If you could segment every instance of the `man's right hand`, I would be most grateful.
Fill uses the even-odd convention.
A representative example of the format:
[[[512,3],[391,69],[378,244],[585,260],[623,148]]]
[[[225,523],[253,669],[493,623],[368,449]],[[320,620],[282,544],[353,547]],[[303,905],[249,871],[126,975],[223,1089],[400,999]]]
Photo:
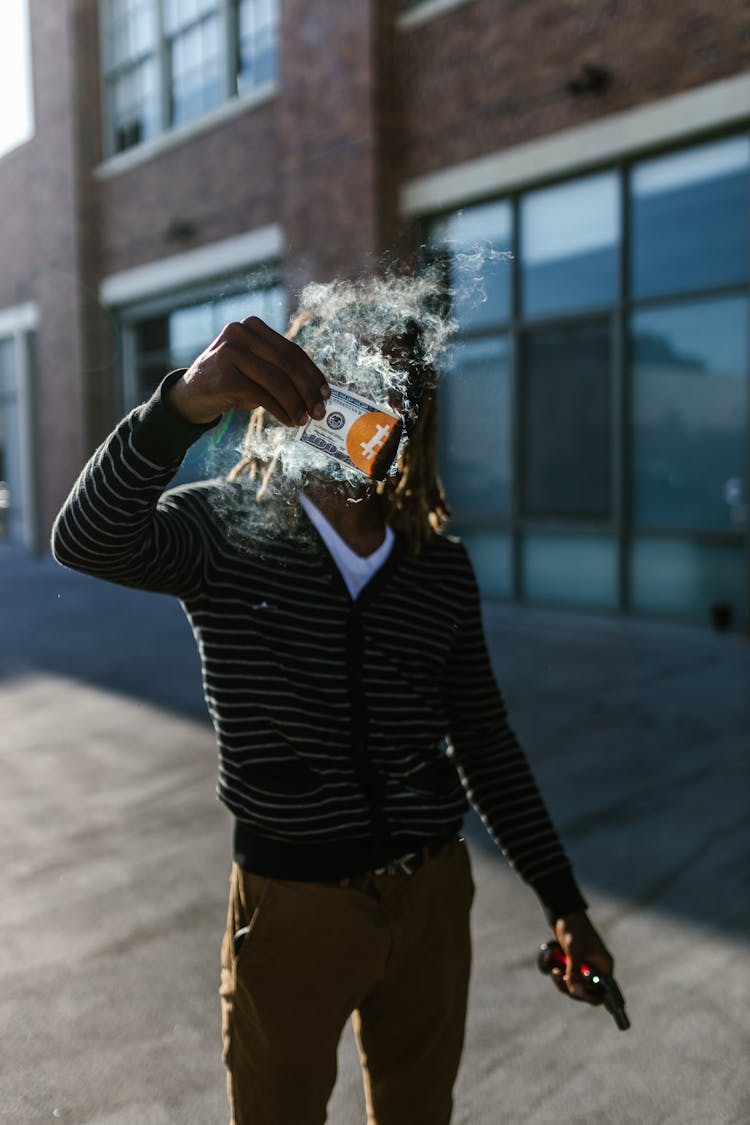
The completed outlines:
[[[312,361],[298,345],[276,332],[257,317],[251,316],[238,323],[228,324],[169,391],[167,397],[168,406],[190,422],[201,424],[211,422],[227,410],[249,411],[261,406],[286,426],[291,427],[304,424],[310,416],[319,420],[325,416],[325,400],[331,394],[326,379]]]

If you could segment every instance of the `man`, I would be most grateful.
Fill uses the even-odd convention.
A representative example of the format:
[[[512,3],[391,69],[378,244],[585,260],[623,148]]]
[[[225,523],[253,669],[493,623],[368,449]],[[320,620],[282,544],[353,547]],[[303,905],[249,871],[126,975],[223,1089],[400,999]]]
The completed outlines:
[[[170,374],[150,401],[129,414],[86,466],[54,525],[53,550],[58,562],[109,580],[179,596],[191,622],[201,651],[205,695],[220,745],[219,796],[235,817],[234,852],[220,991],[228,1092],[234,1125],[321,1125],[335,1079],[337,1042],[351,1016],[360,1047],[370,1125],[448,1125],[463,1040],[470,961],[469,913],[474,890],[468,856],[459,832],[469,797],[520,876],[533,887],[570,962],[565,977],[556,969],[558,988],[584,999],[577,969],[583,960],[610,974],[613,960],[588,919],[585,904],[507,716],[487,658],[475,580],[463,545],[439,533],[448,514],[436,472],[430,333],[438,322],[414,305],[406,321],[399,311],[405,279],[388,318],[383,283],[354,285],[343,302],[340,290],[317,286],[286,338],[254,317],[227,326],[187,371]],[[338,471],[322,457],[299,468],[299,445],[289,440],[296,427],[326,416],[329,380],[399,403],[406,433],[395,468],[378,483]],[[229,478],[165,491],[189,446],[229,411],[253,411],[244,458]],[[326,377],[310,356],[326,357]]]

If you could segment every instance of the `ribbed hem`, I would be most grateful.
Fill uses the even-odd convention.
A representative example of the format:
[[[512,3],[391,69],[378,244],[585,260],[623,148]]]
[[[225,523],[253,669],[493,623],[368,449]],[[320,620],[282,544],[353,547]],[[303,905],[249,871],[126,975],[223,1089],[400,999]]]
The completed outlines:
[[[178,369],[168,374],[162,381],[150,399],[136,410],[132,434],[132,442],[137,451],[150,461],[166,467],[182,459],[191,445],[203,434],[217,425],[221,416],[208,423],[196,424],[187,421],[166,403],[166,393],[183,375],[185,369]]]
[[[439,846],[458,835],[462,821],[457,821],[454,827],[434,837],[393,836],[383,841],[368,839],[345,839],[316,844],[283,842],[271,840],[258,836],[241,821],[235,820],[233,858],[239,867],[254,874],[274,878],[306,882],[331,881],[361,875],[407,853],[420,850],[424,846]]]
[[[588,905],[579,888],[570,867],[566,867],[530,882],[541,903],[548,921],[552,927],[559,918],[571,913],[587,909]]]

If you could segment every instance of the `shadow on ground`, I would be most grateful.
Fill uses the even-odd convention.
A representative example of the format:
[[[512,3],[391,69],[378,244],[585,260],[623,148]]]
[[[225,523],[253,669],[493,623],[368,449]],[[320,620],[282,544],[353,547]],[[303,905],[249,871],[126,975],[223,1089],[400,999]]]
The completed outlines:
[[[583,885],[619,903],[613,921],[644,910],[656,910],[746,940],[750,918],[750,645],[736,636],[719,636],[698,629],[531,610],[513,606],[490,606],[486,614],[489,643],[514,726],[530,759]],[[176,600],[121,588],[66,571],[47,559],[32,560],[7,549],[0,556],[4,580],[0,611],[0,680],[40,672],[73,678],[209,723],[201,692],[199,663],[191,630]],[[466,825],[476,848],[494,848],[475,816]]]

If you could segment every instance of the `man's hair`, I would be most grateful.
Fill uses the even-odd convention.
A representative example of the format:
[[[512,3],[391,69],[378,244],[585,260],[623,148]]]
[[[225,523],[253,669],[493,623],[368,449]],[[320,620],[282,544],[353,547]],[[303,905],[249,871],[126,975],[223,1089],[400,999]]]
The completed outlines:
[[[384,479],[373,483],[383,502],[386,521],[405,537],[410,554],[418,555],[433,535],[441,531],[451,515],[439,475],[437,462],[438,444],[435,357],[444,347],[443,339],[450,327],[444,316],[425,307],[423,324],[419,304],[404,312],[400,304],[398,317],[379,316],[376,332],[368,323],[368,315],[375,312],[378,297],[392,292],[394,283],[378,280],[369,284],[356,282],[356,300],[312,307],[301,307],[293,316],[284,336],[301,344],[330,376],[330,364],[317,360],[316,349],[322,338],[330,350],[331,332],[340,332],[342,323],[358,322],[352,327],[357,350],[364,349],[364,354],[384,356],[400,376],[397,388],[402,398],[404,434],[394,466]],[[272,498],[271,485],[276,486],[280,444],[273,453],[263,438],[270,426],[284,429],[260,407],[251,413],[244,444],[246,453],[229,474],[229,480],[236,481],[244,477],[255,483],[255,501],[263,502]],[[411,279],[401,279],[395,282],[397,293],[402,296]],[[434,282],[426,283],[428,297],[434,292]],[[418,284],[425,288],[424,281],[412,281],[412,293]],[[314,286],[315,297],[327,287]],[[335,282],[327,290],[337,292]]]

